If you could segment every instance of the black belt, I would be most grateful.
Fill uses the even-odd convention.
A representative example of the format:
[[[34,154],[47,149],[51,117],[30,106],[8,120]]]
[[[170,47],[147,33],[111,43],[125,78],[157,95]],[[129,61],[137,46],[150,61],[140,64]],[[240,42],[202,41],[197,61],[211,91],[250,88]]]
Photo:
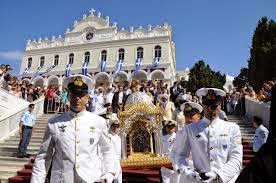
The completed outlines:
[[[33,127],[23,125],[22,127],[28,129],[32,129]]]

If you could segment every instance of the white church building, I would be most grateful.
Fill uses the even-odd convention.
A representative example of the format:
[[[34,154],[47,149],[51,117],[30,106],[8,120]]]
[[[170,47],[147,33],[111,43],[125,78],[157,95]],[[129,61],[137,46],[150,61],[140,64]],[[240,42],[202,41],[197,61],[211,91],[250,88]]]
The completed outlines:
[[[172,28],[166,22],[161,26],[154,26],[149,25],[145,28],[141,26],[138,28],[131,27],[127,29],[123,27],[119,29],[116,22],[111,23],[107,15],[104,19],[100,12],[96,12],[93,8],[88,15],[84,14],[81,20],[75,21],[72,28],[68,28],[63,36],[54,36],[50,39],[47,38],[41,39],[28,40],[23,57],[20,73],[22,79],[37,86],[44,87],[48,87],[53,84],[57,85],[61,88],[64,77],[74,74],[85,74],[91,78],[96,86],[102,83],[108,85],[114,82],[119,82],[130,81],[134,79],[147,80],[161,79],[170,84],[175,80],[176,67],[175,54],[175,45],[172,39]]]

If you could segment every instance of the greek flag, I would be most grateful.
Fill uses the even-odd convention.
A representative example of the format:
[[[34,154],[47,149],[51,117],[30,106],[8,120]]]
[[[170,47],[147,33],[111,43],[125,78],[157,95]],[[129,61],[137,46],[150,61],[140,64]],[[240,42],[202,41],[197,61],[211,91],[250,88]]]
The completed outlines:
[[[37,70],[33,76],[32,79],[35,79],[38,75],[39,77],[39,71],[41,70],[42,66],[39,66],[37,69]]]
[[[46,71],[39,74],[40,76],[44,76],[42,75],[46,74],[52,70],[56,65],[53,65],[49,67]]]
[[[117,74],[121,71],[123,63],[123,60],[119,60],[116,67],[115,73]]]
[[[71,64],[67,64],[66,66],[65,73],[65,77],[66,77],[70,76]]]
[[[30,68],[29,67],[25,68],[25,69],[22,75],[22,78],[28,73]]]
[[[87,75],[88,71],[88,62],[85,61],[83,64],[82,69],[82,75]]]
[[[28,73],[30,68],[28,67],[26,68],[25,69],[21,77],[21,80],[26,74],[27,76],[27,72]]]
[[[154,66],[151,68],[157,67],[160,63],[160,57],[155,57],[152,65]]]
[[[135,70],[133,76],[135,76],[138,72],[140,68],[142,59],[141,58],[137,58],[135,64]]]
[[[105,70],[107,62],[106,60],[102,60],[101,63],[101,72],[105,72]]]

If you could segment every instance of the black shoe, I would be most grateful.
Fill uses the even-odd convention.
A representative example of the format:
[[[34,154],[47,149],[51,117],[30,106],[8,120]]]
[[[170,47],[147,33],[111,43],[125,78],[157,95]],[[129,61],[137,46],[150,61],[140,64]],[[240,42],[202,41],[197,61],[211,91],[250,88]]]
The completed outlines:
[[[32,157],[28,154],[24,155],[24,157],[28,158]]]
[[[22,154],[19,154],[18,153],[17,158],[23,158],[26,157]]]

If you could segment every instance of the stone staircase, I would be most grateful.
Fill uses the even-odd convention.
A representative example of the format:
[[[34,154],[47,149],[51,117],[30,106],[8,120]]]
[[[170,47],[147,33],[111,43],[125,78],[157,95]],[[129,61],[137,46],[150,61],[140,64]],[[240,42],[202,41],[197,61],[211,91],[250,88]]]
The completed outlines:
[[[19,141],[19,134],[15,134],[14,136],[11,136],[7,139],[4,142],[0,143],[0,182],[2,183],[6,183],[10,177],[14,177],[14,176],[18,175],[18,172],[23,171],[30,162],[32,158],[17,158],[17,152]],[[31,139],[30,143],[28,147],[27,153],[31,155],[35,155],[38,151],[44,135],[45,126],[48,119],[54,115],[43,114],[42,116],[37,118],[35,127],[35,131]]]
[[[242,135],[243,153],[243,167],[244,167],[249,164],[249,163],[254,156],[253,148],[252,147],[255,130],[252,125],[252,122],[245,118],[241,118],[237,116],[235,116],[231,115],[233,116],[228,116],[229,121],[233,122],[239,125]]]
[[[12,136],[3,143],[0,144],[0,177],[1,183],[5,182],[16,183],[29,183],[32,170],[32,166],[35,158],[26,158],[22,159],[16,158],[17,147],[19,139],[18,135]],[[133,169],[123,168],[123,182],[126,183],[156,183],[160,182],[160,167],[150,168],[144,168],[142,167],[138,169]],[[244,118],[242,118],[235,116],[228,116],[229,120],[238,124],[241,130],[243,139],[244,154],[243,161],[243,166],[246,166],[254,156],[252,149],[252,145],[254,133],[254,130],[251,123]],[[37,119],[36,123],[35,132],[28,147],[28,154],[35,154],[39,151],[39,146],[42,141],[47,119],[54,115],[44,115]]]

